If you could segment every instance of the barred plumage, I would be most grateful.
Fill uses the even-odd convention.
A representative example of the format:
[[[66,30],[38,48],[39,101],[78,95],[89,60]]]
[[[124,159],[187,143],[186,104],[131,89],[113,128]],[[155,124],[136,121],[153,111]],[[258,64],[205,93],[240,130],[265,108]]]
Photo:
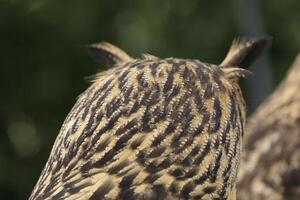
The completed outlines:
[[[80,96],[64,123],[53,147],[51,154],[38,182],[31,195],[30,199],[152,199],[235,199],[235,183],[238,170],[245,119],[245,104],[237,81],[240,76],[244,76],[247,70],[238,68],[246,58],[252,62],[256,58],[255,54],[268,44],[268,39],[263,39],[237,41],[234,48],[229,51],[236,52],[237,48],[253,50],[240,53],[234,53],[234,62],[230,58],[230,54],[220,66],[205,63],[198,60],[171,58],[162,59],[149,55],[144,55],[138,59],[132,59],[119,49],[107,43],[102,43],[90,46],[91,50],[105,60],[108,65],[115,65],[110,69],[97,75],[91,86]]]

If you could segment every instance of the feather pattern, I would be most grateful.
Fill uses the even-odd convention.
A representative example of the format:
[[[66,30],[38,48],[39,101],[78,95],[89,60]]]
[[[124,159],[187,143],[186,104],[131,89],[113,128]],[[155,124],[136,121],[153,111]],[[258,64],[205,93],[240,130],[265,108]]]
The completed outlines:
[[[65,120],[56,140],[47,163],[31,195],[29,200],[46,199],[155,199],[235,199],[235,185],[239,164],[245,119],[245,104],[237,80],[243,72],[205,63],[198,60],[171,58],[162,59],[145,54],[141,59],[130,59],[125,62],[117,62],[115,67],[103,73],[96,75],[92,84],[79,98]]]

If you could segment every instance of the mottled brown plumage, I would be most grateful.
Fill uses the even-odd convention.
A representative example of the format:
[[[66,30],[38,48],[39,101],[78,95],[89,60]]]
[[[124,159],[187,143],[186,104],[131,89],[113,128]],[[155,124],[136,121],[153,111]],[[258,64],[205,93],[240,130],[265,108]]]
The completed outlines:
[[[245,153],[241,169],[240,180],[238,186],[238,196],[240,200],[262,200],[266,199],[275,200],[296,200],[300,199],[300,54],[292,66],[283,82],[275,91],[257,110],[250,118],[249,123],[247,123],[247,136],[245,142]]]
[[[133,59],[119,49],[107,43],[101,43],[91,46],[93,53],[99,54],[99,58],[105,57],[105,62],[114,67],[106,71],[98,74],[92,84],[79,98],[64,123],[54,145],[48,161],[29,199],[180,199],[235,199],[235,185],[239,164],[245,117],[245,104],[237,82],[239,77],[244,76],[248,71],[237,67],[243,62],[243,58],[235,59],[239,57],[248,57],[248,52],[235,53],[234,62],[227,56],[226,64],[219,66],[202,62],[198,60],[171,58],[162,59],[149,55],[144,55],[138,59]],[[242,49],[246,46],[267,41],[265,39],[240,41],[231,51],[236,51],[237,47]]]

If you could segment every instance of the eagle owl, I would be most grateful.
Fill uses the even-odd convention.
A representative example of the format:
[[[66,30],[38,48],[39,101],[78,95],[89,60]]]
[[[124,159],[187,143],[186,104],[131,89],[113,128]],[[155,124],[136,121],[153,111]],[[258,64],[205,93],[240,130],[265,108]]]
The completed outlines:
[[[300,200],[300,92],[300,55],[298,55],[293,64],[289,69],[287,74],[284,79],[271,95],[265,100],[247,120],[247,124],[246,128],[247,132],[244,143],[242,162],[241,168],[237,185],[238,193],[238,197],[243,200],[263,200],[267,199],[274,200]]]
[[[218,65],[210,64],[194,59],[167,58],[163,59],[145,53],[140,58],[134,59],[117,47],[105,42],[91,45],[88,48],[93,55],[105,62],[110,69],[95,75],[91,86],[79,96],[76,103],[65,120],[55,142],[49,158],[31,195],[29,200],[42,199],[125,199],[235,199],[235,184],[240,161],[241,149],[245,120],[245,103],[238,82],[239,78],[243,77],[249,73],[246,69],[261,53],[269,43],[269,38],[254,38],[234,41],[224,61]]]

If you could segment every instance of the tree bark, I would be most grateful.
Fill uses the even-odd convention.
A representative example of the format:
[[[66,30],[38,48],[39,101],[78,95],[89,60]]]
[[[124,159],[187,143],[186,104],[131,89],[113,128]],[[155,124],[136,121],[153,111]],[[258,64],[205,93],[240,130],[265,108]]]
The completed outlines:
[[[243,200],[248,200],[253,199],[258,200],[262,199],[279,200],[284,199],[293,200],[300,199],[300,54],[299,54],[288,72],[287,76],[275,91],[256,111],[249,119],[246,129],[246,133],[244,147],[244,156],[241,167],[237,189],[238,193],[238,199]]]

